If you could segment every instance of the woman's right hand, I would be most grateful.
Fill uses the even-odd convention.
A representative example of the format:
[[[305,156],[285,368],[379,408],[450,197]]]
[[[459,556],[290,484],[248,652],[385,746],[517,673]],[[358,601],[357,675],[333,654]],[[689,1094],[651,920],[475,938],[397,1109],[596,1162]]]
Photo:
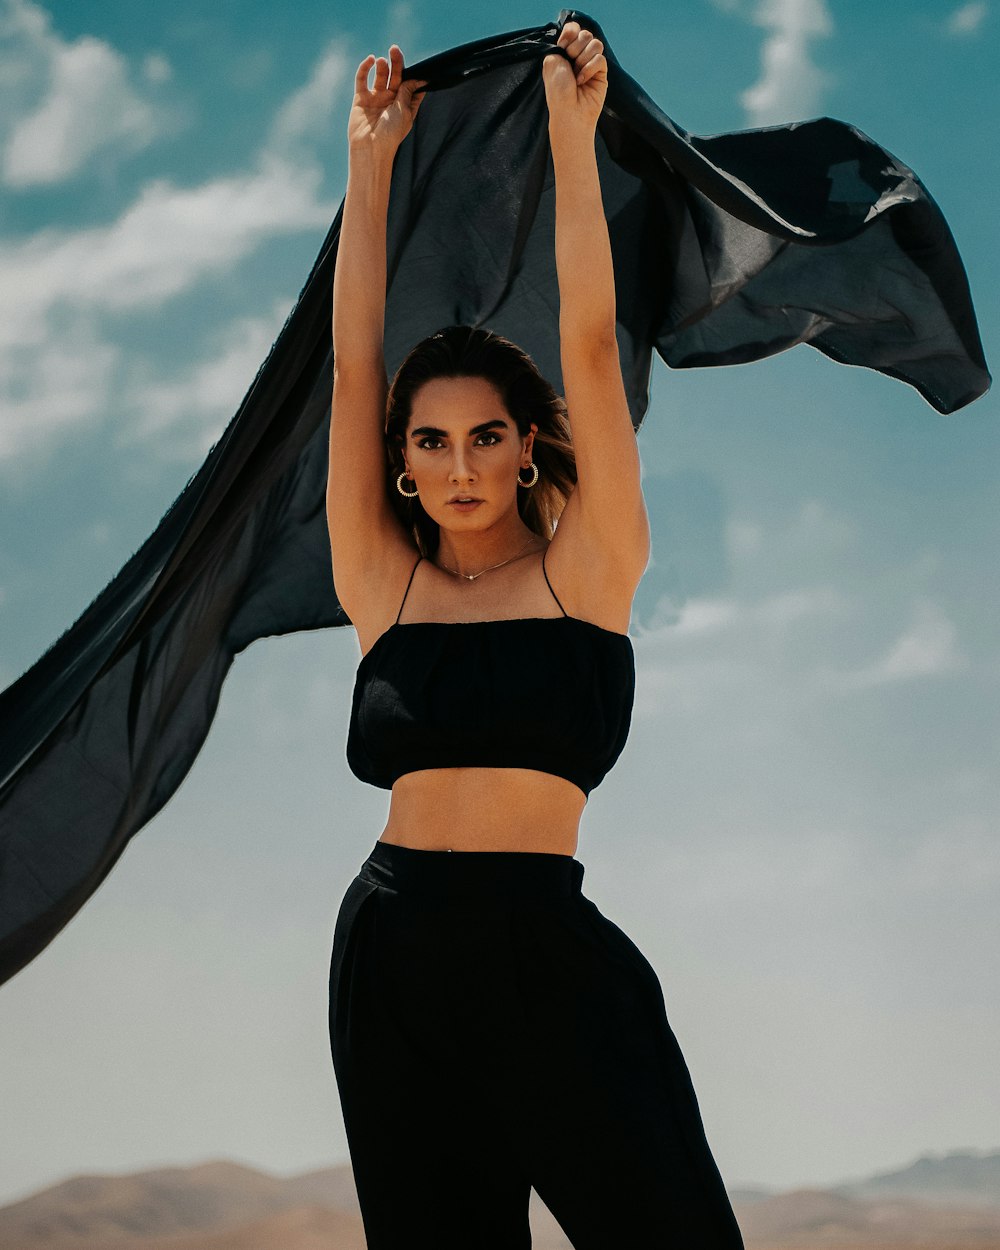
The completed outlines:
[[[413,93],[426,84],[426,80],[411,79],[402,82],[404,62],[403,54],[397,44],[390,47],[390,60],[370,55],[359,65],[355,80],[355,93],[348,124],[348,141],[351,148],[368,146],[394,154],[412,127],[424,95]],[[373,88],[368,88],[368,76],[374,62],[375,71]]]

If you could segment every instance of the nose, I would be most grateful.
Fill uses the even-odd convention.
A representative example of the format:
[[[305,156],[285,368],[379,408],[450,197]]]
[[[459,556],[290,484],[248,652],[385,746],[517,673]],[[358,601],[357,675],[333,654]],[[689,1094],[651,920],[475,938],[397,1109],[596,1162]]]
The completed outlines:
[[[460,445],[455,448],[452,459],[449,476],[450,481],[456,484],[471,482],[475,477],[475,472],[472,466],[468,451]]]

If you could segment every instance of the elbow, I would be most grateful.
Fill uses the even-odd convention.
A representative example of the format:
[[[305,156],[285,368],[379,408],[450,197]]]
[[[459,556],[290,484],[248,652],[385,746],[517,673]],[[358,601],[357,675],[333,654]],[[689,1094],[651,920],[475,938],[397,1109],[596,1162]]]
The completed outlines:
[[[584,356],[595,359],[602,359],[612,356],[617,360],[618,356],[618,348],[615,317],[612,313],[611,318],[561,318],[559,328],[561,352],[574,357]]]

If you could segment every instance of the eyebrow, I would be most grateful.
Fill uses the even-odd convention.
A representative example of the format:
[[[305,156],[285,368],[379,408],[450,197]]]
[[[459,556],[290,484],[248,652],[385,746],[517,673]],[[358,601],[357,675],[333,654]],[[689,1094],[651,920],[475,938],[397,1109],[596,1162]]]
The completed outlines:
[[[500,419],[493,419],[473,427],[469,431],[470,436],[478,434],[494,428],[506,428],[506,422]],[[426,435],[440,436],[447,436],[447,431],[431,426],[422,426],[411,431],[411,437]]]

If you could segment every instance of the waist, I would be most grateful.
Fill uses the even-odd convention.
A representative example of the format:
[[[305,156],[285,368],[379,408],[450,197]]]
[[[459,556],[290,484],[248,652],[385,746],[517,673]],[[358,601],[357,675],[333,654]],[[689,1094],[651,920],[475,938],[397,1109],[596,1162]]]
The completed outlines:
[[[538,897],[569,898],[581,893],[585,865],[570,855],[511,851],[474,852],[426,850],[377,841],[371,853],[362,865],[358,875],[363,879],[396,892],[446,897]]]
[[[580,818],[587,798],[579,788],[562,777],[530,769],[486,767],[446,767],[407,772],[393,784],[388,821],[379,841],[428,850],[554,853],[572,857],[577,848]]]

